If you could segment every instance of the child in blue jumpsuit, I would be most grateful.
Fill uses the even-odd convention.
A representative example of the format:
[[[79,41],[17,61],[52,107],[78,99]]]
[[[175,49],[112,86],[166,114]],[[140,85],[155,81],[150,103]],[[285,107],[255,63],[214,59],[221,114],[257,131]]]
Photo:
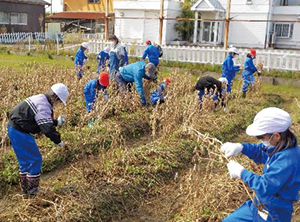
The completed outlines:
[[[300,150],[298,146],[296,137],[289,128],[291,124],[291,117],[287,112],[281,109],[273,107],[269,107],[261,111],[256,115],[252,124],[246,128],[246,133],[251,136],[255,136],[263,141],[257,144],[249,143],[226,143],[222,145],[221,150],[228,157],[241,153],[247,156],[255,162],[265,164],[263,171],[261,175],[255,173],[247,170],[241,165],[232,159],[227,165],[231,177],[240,179],[250,187],[254,191],[256,195],[253,200],[246,201],[242,206],[223,220],[223,222],[242,221],[254,221],[261,222],[265,221],[274,222],[290,222],[292,218],[293,207],[293,203],[298,201],[299,197],[300,181]]]
[[[56,130],[56,125],[63,125],[65,122],[65,116],[59,116],[57,120],[53,118],[53,107],[63,103],[66,105],[66,101],[69,94],[67,87],[61,83],[57,83],[51,87],[46,94],[41,94],[32,96],[26,99],[13,108],[9,115],[8,134],[19,164],[21,185],[23,193],[25,199],[34,197],[38,192],[42,161],[42,157],[38,147],[32,134],[43,133],[52,141],[61,147],[63,147],[60,134]]]
[[[124,50],[122,46],[120,44],[118,39],[115,35],[111,35],[113,36],[110,36],[109,40],[112,41],[112,45],[110,54],[110,58],[109,62],[110,66],[110,79],[116,78],[115,77],[116,72],[118,72],[120,67],[122,67],[124,64]]]
[[[240,71],[240,67],[238,66],[234,66],[233,58],[237,55],[238,55],[238,51],[236,48],[232,47],[228,49],[229,53],[225,60],[224,61],[222,67],[222,76],[220,77],[225,77],[228,81],[228,83],[227,92],[231,92],[232,83],[234,78],[235,78],[236,74],[236,72]]]
[[[109,74],[106,72],[101,72],[99,78],[100,79],[93,79],[88,82],[85,86],[83,92],[84,90],[84,96],[88,113],[90,113],[93,108],[93,105],[95,101],[98,96],[98,91],[103,91],[105,95],[105,99],[107,100],[108,98],[106,89],[109,84]]]
[[[142,57],[143,61],[148,55],[148,58],[149,62],[154,64],[156,68],[158,66],[159,62],[159,57],[160,53],[158,47],[157,47],[153,45],[152,45],[150,40],[147,40],[146,43],[147,47],[144,52]]]
[[[134,63],[128,65],[121,68],[120,72],[117,73],[116,78],[117,83],[118,87],[125,91],[127,86],[131,83],[135,83],[135,86],[137,91],[141,98],[141,101],[142,105],[146,105],[146,101],[143,86],[143,78],[147,79],[148,80],[154,80],[156,77],[154,64],[150,63],[146,64],[143,60],[138,62]]]
[[[107,47],[103,50],[99,52],[101,53],[97,54],[96,59],[99,60],[97,70],[97,74],[101,73],[99,72],[101,71],[105,71],[106,65],[106,61],[109,60],[110,56],[109,55],[109,49],[110,51],[109,47]]]
[[[84,52],[85,52],[88,47],[88,43],[84,42],[83,42],[80,47],[77,51],[75,57],[75,61],[74,59],[76,74],[77,78],[79,81],[82,77],[82,68],[84,64],[84,60],[87,59],[87,58]]]
[[[255,78],[252,74],[256,72],[260,73],[260,69],[259,71],[255,66],[253,62],[253,58],[254,60],[256,56],[256,50],[254,49],[250,49],[250,51],[247,55],[244,65],[244,70],[242,74],[243,81],[243,85],[242,92],[243,92],[242,97],[244,98],[246,97],[246,93],[248,89],[248,86],[253,84],[255,80]]]
[[[156,90],[152,92],[150,96],[150,100],[152,105],[156,105],[158,103],[156,102],[163,103],[165,101],[165,97],[167,85],[171,82],[169,77],[167,77],[163,79],[163,83],[158,86]]]

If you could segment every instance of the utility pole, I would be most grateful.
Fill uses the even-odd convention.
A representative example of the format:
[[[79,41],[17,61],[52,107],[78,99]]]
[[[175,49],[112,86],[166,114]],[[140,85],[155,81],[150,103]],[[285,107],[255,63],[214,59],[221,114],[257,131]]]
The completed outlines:
[[[108,17],[109,11],[109,0],[106,0],[106,5],[105,20],[105,40],[108,41],[109,35],[109,21]]]
[[[53,9],[52,11],[53,5],[53,1],[51,0],[51,15],[53,11]]]
[[[159,17],[160,22],[159,27],[159,44],[162,44],[162,38],[163,28],[164,12],[164,0],[161,0],[160,13],[160,19]]]
[[[229,30],[230,16],[231,4],[231,0],[227,0],[226,18],[225,21],[225,29],[224,44],[224,49],[226,50],[228,46],[228,38]]]

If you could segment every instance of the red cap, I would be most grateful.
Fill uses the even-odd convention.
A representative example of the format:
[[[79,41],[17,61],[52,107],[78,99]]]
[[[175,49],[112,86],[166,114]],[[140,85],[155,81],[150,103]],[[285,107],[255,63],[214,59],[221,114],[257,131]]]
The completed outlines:
[[[146,42],[145,42],[147,45],[152,43],[151,42],[150,40],[146,40]]]
[[[256,56],[256,50],[254,49],[250,49],[250,53],[252,56]]]
[[[162,80],[167,84],[171,83],[171,81],[169,77],[167,77]]]
[[[99,78],[99,82],[102,86],[107,87],[109,84],[109,76],[108,72],[101,72]]]

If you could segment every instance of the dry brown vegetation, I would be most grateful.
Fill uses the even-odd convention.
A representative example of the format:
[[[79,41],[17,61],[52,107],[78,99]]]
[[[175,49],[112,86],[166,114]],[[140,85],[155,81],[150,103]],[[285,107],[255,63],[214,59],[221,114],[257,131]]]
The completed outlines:
[[[228,99],[228,112],[224,112],[220,106],[213,110],[210,105],[203,105],[203,110],[199,108],[197,93],[192,91],[193,84],[190,73],[180,74],[177,70],[171,74],[172,82],[169,86],[166,102],[160,105],[143,107],[136,92],[124,94],[115,91],[114,83],[110,85],[108,103],[100,96],[92,113],[87,115],[82,91],[85,83],[96,75],[88,70],[80,82],[76,80],[74,71],[58,67],[48,68],[36,63],[28,63],[22,72],[17,72],[10,67],[0,69],[0,76],[1,139],[0,178],[1,197],[0,206],[0,221],[127,221],[153,221],[219,221],[235,209],[252,194],[240,181],[229,179],[226,167],[227,161],[219,151],[221,141],[236,140],[253,118],[256,112],[267,106],[276,106],[284,102],[279,96],[262,94],[259,85],[248,94],[246,99],[241,99],[241,82],[237,82],[233,92]],[[37,135],[37,142],[43,155],[43,159],[41,187],[45,192],[33,200],[22,200],[18,184],[18,166],[6,135],[7,113],[19,102],[29,96],[44,92],[55,82],[63,82],[69,87],[70,95],[67,106],[55,110],[55,116],[66,113],[68,124],[59,129],[66,144],[65,148],[61,149],[53,144],[44,136]],[[246,158],[238,157],[238,161],[247,168],[259,173],[261,168]],[[145,82],[146,96],[156,86],[152,83]],[[87,121],[91,118],[96,118],[93,127],[87,127]],[[204,103],[210,104],[211,99],[205,98]],[[296,204],[295,214],[299,213],[299,208]],[[156,205],[151,204],[152,199]]]

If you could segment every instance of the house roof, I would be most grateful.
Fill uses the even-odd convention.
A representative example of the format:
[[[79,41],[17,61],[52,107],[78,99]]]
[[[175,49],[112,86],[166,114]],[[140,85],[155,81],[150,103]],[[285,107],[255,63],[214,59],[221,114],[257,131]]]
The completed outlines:
[[[50,16],[48,17],[51,19],[85,19],[92,20],[96,19],[105,18],[105,13],[103,12],[60,12],[62,13],[57,13]]]
[[[214,11],[225,12],[225,10],[221,4],[218,0],[199,0],[192,6],[191,10],[194,11]]]
[[[43,0],[2,0],[0,1],[5,2],[20,3],[29,4],[44,5],[51,5],[51,4]]]

